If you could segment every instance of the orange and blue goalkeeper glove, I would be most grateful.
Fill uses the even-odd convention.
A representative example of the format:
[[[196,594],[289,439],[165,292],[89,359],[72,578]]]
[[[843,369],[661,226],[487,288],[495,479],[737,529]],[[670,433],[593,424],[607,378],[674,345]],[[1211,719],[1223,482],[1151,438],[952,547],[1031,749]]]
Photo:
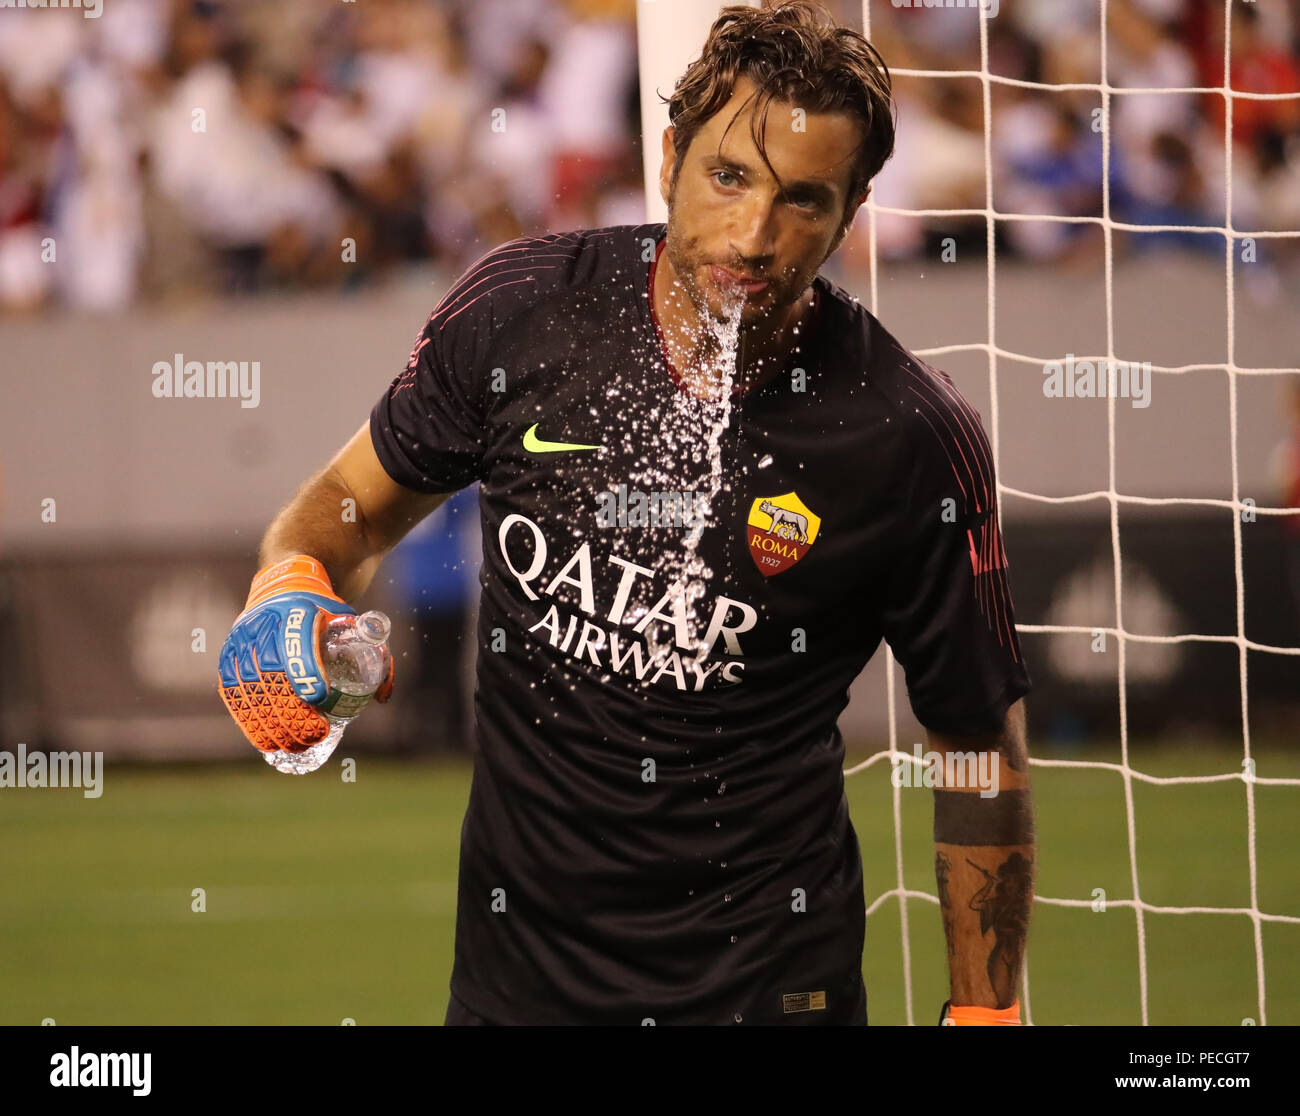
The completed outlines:
[[[999,1009],[974,1006],[954,1006],[947,1000],[941,1011],[939,1026],[1021,1026],[1018,999],[1007,1008]]]
[[[254,577],[244,611],[237,617],[219,658],[221,698],[248,740],[263,752],[285,751],[299,754],[325,738],[331,726],[328,720],[318,708],[329,695],[328,685],[316,659],[321,626],[337,615],[355,615],[355,610],[335,593],[322,563],[307,555],[295,555],[265,567]],[[374,698],[385,703],[392,693],[393,675],[392,667]]]

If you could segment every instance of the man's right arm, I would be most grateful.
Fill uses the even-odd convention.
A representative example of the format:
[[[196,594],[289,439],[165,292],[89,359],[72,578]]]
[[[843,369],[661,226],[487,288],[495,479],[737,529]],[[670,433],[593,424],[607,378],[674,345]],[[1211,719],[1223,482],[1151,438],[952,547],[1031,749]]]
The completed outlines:
[[[368,420],[325,468],[305,482],[266,530],[259,553],[259,569],[295,554],[308,554],[323,564],[337,595],[350,602],[365,591],[385,555],[419,522],[444,502],[453,493],[427,494],[403,487],[390,477],[375,453]]]

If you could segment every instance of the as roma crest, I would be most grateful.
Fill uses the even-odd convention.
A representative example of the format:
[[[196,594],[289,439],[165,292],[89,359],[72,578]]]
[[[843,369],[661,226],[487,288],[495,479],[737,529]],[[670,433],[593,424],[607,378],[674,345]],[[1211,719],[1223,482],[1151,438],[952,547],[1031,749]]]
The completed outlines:
[[[750,510],[746,530],[748,549],[759,571],[766,577],[782,572],[804,557],[817,537],[821,520],[799,498],[794,491],[783,495],[754,499]]]

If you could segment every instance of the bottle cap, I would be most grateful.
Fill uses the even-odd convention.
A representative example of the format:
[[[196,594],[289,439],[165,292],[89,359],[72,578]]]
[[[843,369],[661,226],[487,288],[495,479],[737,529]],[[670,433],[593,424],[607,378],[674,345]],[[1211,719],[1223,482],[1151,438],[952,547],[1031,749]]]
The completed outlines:
[[[382,611],[374,610],[369,610],[358,617],[355,625],[357,634],[365,641],[374,644],[382,644],[388,639],[391,629],[391,623],[389,619]]]

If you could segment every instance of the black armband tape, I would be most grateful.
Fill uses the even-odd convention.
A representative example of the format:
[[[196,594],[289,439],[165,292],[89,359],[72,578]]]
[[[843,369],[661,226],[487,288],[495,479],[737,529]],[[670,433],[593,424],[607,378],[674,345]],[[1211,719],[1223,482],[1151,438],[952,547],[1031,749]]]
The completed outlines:
[[[940,843],[965,846],[1006,846],[1031,844],[1033,839],[1032,810],[1028,789],[1003,790],[990,798],[982,798],[979,793],[969,791],[937,790],[935,794],[934,821],[934,840]]]

